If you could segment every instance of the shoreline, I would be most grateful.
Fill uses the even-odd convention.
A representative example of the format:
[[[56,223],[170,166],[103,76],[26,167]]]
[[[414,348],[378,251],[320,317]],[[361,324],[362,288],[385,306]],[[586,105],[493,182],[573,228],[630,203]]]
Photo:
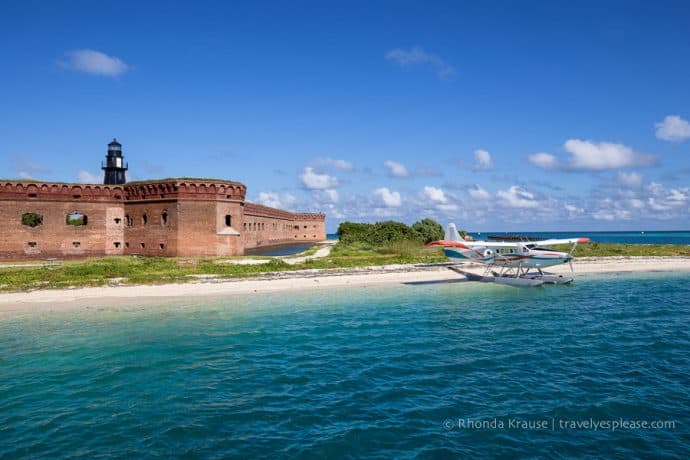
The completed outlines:
[[[343,288],[364,288],[371,286],[391,285],[414,282],[456,282],[465,281],[464,277],[448,268],[449,264],[432,264],[428,265],[393,265],[345,269],[324,270],[319,269],[282,272],[250,278],[231,279],[209,276],[189,283],[110,286],[0,293],[0,314],[21,313],[75,309],[91,307],[114,306],[135,302],[139,304],[161,303],[203,297],[215,297]],[[690,257],[619,257],[602,257],[580,258],[575,262],[575,279],[579,275],[610,273],[653,272],[690,272]],[[480,274],[484,268],[482,264],[462,264],[463,269]],[[570,274],[568,266],[548,267],[547,272],[559,274]]]

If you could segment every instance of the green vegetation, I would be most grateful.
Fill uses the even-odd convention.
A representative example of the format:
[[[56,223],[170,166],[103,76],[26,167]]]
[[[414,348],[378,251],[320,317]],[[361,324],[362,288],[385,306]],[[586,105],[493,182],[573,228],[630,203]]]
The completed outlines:
[[[443,239],[444,235],[444,231],[442,226],[437,222],[428,218],[426,218],[421,221],[417,222],[412,225],[412,229],[418,234],[423,243],[427,243],[434,241]]]
[[[66,223],[67,225],[78,226],[82,226],[87,224],[87,216],[83,214],[79,213],[71,213],[66,216]]]
[[[22,225],[32,227],[36,227],[43,224],[43,216],[35,213],[26,213],[22,215],[22,221],[21,219]]]
[[[376,247],[363,243],[338,243],[328,257],[306,261],[300,264],[290,265],[275,257],[265,264],[245,265],[227,264],[228,258],[187,258],[137,257],[119,256],[70,261],[64,261],[63,265],[57,268],[41,267],[28,263],[23,266],[0,267],[0,291],[10,291],[36,289],[63,288],[74,286],[101,286],[111,284],[147,284],[196,281],[202,275],[210,275],[222,278],[239,278],[256,276],[281,271],[293,271],[307,269],[333,269],[393,264],[428,263],[447,261],[439,247],[428,248],[418,241],[402,241]]]
[[[690,246],[682,245],[656,244],[643,245],[633,244],[597,243],[582,244],[578,245],[574,253],[575,257],[599,257],[622,256],[690,256]],[[562,245],[558,246],[554,246],[553,249],[566,252],[571,250],[571,245]]]
[[[358,242],[362,243],[366,243],[373,246],[382,246],[401,241],[417,241],[425,243],[443,238],[444,232],[442,226],[434,220],[427,218],[417,222],[410,227],[401,222],[391,221],[378,222],[374,224],[346,222],[341,223],[338,229],[338,234],[341,242],[349,244]]]

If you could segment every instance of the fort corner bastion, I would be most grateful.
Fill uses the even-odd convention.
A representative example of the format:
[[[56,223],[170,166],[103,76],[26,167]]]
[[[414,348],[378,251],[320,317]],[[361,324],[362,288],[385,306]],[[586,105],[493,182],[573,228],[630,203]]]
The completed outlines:
[[[0,259],[14,260],[138,254],[145,256],[243,256],[245,249],[297,242],[313,242],[325,240],[325,213],[294,213],[245,201],[247,187],[242,183],[222,180],[173,178],[119,184],[85,184],[13,181],[0,181],[0,217],[4,225],[0,237]]]

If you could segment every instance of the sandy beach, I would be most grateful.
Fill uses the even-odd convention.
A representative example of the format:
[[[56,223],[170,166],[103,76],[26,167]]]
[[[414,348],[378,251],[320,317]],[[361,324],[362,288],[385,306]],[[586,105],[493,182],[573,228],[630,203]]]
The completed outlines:
[[[445,265],[389,265],[389,266],[334,270],[307,270],[296,272],[283,272],[257,278],[232,280],[207,277],[188,283],[157,285],[143,285],[83,288],[6,293],[0,294],[0,313],[4,314],[73,309],[77,308],[165,302],[203,297],[216,297],[262,293],[283,292],[350,287],[363,288],[369,286],[390,285],[414,282],[440,282],[463,281],[464,277],[451,270]],[[576,261],[574,277],[599,273],[650,272],[667,272],[690,271],[690,257],[598,257],[594,258],[581,258]],[[484,266],[464,263],[460,268],[475,273],[482,273]],[[549,272],[560,274],[570,273],[568,266],[550,267]]]

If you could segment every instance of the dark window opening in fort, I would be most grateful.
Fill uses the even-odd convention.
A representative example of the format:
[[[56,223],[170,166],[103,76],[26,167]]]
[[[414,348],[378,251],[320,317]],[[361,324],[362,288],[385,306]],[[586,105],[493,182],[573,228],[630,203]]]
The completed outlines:
[[[72,243],[75,248],[81,247],[80,246],[80,242],[76,241],[75,241]]]
[[[78,212],[74,212],[66,215],[66,225],[77,226],[86,226],[88,222],[88,219],[86,215]]]
[[[133,223],[133,222],[132,218],[128,215],[125,215],[125,220],[126,226],[131,227]]]
[[[73,197],[74,199],[78,199],[82,197],[81,196],[80,194],[74,194]]]
[[[142,225],[147,225],[148,221],[148,217],[146,213],[145,212],[142,216]]]
[[[294,229],[299,229],[299,227],[300,226],[296,225],[295,224]]]
[[[39,214],[33,213],[26,213],[22,215],[22,225],[30,227],[36,227],[42,225],[43,221],[43,216]]]
[[[113,243],[115,248],[119,248],[121,244],[120,242],[115,242]]]
[[[145,243],[141,242],[143,243],[140,243],[140,246],[142,249],[145,248]]]
[[[116,195],[113,197],[117,200],[120,200],[121,199],[121,195]]]
[[[38,245],[37,244],[35,241],[30,241],[27,243],[29,247],[34,248]]]
[[[243,223],[243,230],[246,230],[247,226],[247,223]]]
[[[159,246],[160,249],[163,250],[165,249],[165,245],[164,243],[160,243]]]
[[[37,194],[35,193],[28,193],[28,197],[31,198],[36,198],[37,196]]]
[[[161,215],[161,219],[162,225],[167,225],[168,221],[168,215],[167,211],[163,211]]]
[[[125,248],[129,248],[129,243],[127,242],[125,242]]]
[[[231,215],[225,215],[225,225],[230,228],[232,221]]]
[[[232,196],[230,195],[226,195],[226,199],[231,199]]]
[[[116,224],[120,224],[121,220],[121,218],[114,218],[115,225]]]
[[[307,225],[304,225],[304,229],[307,229]]]

